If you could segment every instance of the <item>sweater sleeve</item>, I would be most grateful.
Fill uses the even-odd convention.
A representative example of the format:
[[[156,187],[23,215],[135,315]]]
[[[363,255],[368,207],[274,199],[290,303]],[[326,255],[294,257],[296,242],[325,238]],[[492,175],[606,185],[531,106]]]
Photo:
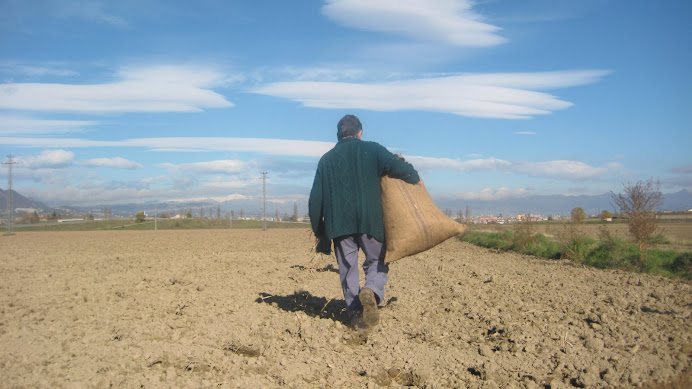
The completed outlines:
[[[323,223],[322,219],[323,217],[323,206],[322,187],[321,166],[318,166],[310,194],[308,206],[308,212],[313,233],[317,234],[320,229],[320,223]]]
[[[318,166],[309,199],[309,204],[308,204],[311,226],[316,239],[315,248],[316,252],[328,255],[331,255],[331,242],[326,233],[326,228],[323,218],[324,214],[323,209],[323,199],[322,188],[323,186],[320,166]]]
[[[409,183],[414,184],[418,183],[420,179],[419,175],[415,168],[402,157],[390,152],[384,147],[380,145],[381,149],[379,153],[381,156],[381,161],[383,169],[381,176],[387,175],[393,178],[397,178]]]

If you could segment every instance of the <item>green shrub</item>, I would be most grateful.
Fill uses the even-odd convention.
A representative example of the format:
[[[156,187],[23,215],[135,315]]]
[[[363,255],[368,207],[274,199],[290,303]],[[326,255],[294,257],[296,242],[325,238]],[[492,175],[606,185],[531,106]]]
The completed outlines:
[[[675,274],[687,279],[692,279],[692,252],[679,253],[667,266],[666,266],[668,270]]]
[[[470,231],[466,230],[460,237],[461,240],[467,242],[483,247],[489,248],[493,248],[507,251],[511,249],[513,238],[513,232],[509,231],[499,232],[492,232]]]
[[[528,255],[533,255],[539,257],[551,259],[559,259],[564,255],[558,243],[550,240],[542,234],[538,234],[533,236],[531,240],[526,244],[521,252]]]
[[[507,251],[514,251],[529,255],[551,259],[566,258],[587,265],[599,268],[616,268],[633,270],[670,277],[677,276],[692,280],[692,252],[678,253],[674,251],[653,249],[648,251],[646,264],[642,264],[638,246],[611,235],[607,230],[603,229],[599,235],[599,241],[577,233],[564,234],[572,240],[561,240],[562,243],[551,240],[541,234],[517,236],[517,231],[521,234],[521,230],[496,232],[468,231],[461,235],[459,239],[479,246]]]
[[[564,253],[564,257],[579,263],[585,262],[590,255],[596,243],[594,239],[584,236],[577,236],[573,239],[567,243],[566,248]]]
[[[625,241],[619,238],[612,237],[604,241],[601,241],[590,253],[588,257],[584,259],[584,264],[600,268],[630,268],[638,262],[639,258],[639,252],[636,246]]]

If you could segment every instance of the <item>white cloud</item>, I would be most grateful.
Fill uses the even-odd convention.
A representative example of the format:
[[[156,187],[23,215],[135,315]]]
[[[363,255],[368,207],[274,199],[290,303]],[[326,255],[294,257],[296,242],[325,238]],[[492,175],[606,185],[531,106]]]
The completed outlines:
[[[47,168],[62,168],[70,166],[72,164],[74,157],[74,153],[70,151],[60,150],[45,150],[35,157],[17,157],[16,160],[18,166],[34,169]]]
[[[669,171],[675,173],[680,173],[685,174],[692,173],[692,165],[688,165],[686,166],[681,166],[670,169]]]
[[[18,74],[33,77],[56,76],[64,77],[71,76],[77,76],[79,73],[73,70],[64,68],[64,67],[56,65],[52,66],[48,65],[39,65],[41,66],[4,61],[6,62],[0,62],[0,71],[11,74]]]
[[[222,190],[237,189],[249,187],[258,184],[258,174],[253,175],[251,174],[246,174],[244,178],[240,179],[232,179],[232,180],[227,177],[213,177],[210,181],[206,182],[201,186],[204,188],[218,190]]]
[[[88,167],[106,167],[120,169],[126,169],[131,170],[138,169],[142,169],[145,167],[143,165],[137,162],[128,160],[120,157],[116,157],[114,158],[98,158],[90,159],[80,163],[81,166]]]
[[[530,131],[517,131],[519,132],[515,132],[515,134],[520,135],[536,135],[536,132]]]
[[[622,165],[615,163],[609,163],[599,167],[594,167],[579,161],[561,160],[552,160],[554,161],[531,162],[514,162],[511,170],[516,173],[542,177],[577,180],[588,179],[594,178],[608,174],[621,169]]]
[[[498,188],[484,188],[477,192],[464,192],[456,193],[453,197],[466,200],[500,200],[509,198],[520,197],[528,195],[529,191],[521,188],[515,189],[502,187]]]
[[[363,0],[327,0],[327,4],[323,6],[322,12],[328,17],[343,25],[360,29],[404,35],[418,40],[440,42],[451,45],[460,46],[481,47],[497,45],[507,41],[498,34],[500,28],[483,22],[481,16],[471,10],[475,2],[468,0],[381,0],[377,1]]]
[[[254,93],[285,98],[297,101],[308,107],[335,109],[364,109],[380,111],[414,110],[440,112],[473,117],[517,119],[529,118],[535,115],[548,114],[554,111],[570,107],[572,104],[549,94],[535,90],[569,87],[595,82],[609,72],[599,70],[505,74],[470,74],[397,81],[393,82],[364,84],[340,82],[329,82],[303,81],[270,83],[250,91]]]
[[[157,165],[160,167],[177,172],[181,172],[195,174],[230,174],[243,173],[252,170],[252,171],[257,170],[257,165],[256,161],[228,160],[218,160],[214,161],[198,162],[195,163],[179,164],[166,163]]]
[[[98,124],[98,122],[91,121],[71,120],[58,120],[38,119],[25,117],[0,115],[0,135],[15,134],[49,134],[64,133],[81,132],[84,128]]]
[[[253,199],[253,197],[248,196],[240,194],[230,194],[232,195],[223,196],[201,197],[178,198],[165,200],[168,202],[180,202],[184,203],[189,202],[211,201],[222,202],[236,200],[242,200]]]
[[[108,13],[104,11],[102,4],[97,3],[89,1],[91,2],[79,2],[77,10],[88,20],[99,23],[108,24],[119,27],[124,27],[128,26],[128,22],[122,18]]]
[[[154,199],[166,193],[165,191],[154,191],[150,189],[132,188],[122,188],[108,189],[100,185],[94,185],[90,187],[81,187],[69,185],[62,187],[55,187],[48,191],[41,187],[28,187],[22,189],[22,193],[33,198],[39,198],[44,202],[51,204],[68,204],[91,205],[128,203],[134,199],[141,200]]]
[[[54,0],[45,3],[42,10],[49,13],[51,17],[62,18],[76,18],[83,19],[90,22],[102,24],[106,24],[118,27],[125,27],[129,25],[126,20],[109,12],[104,9],[106,5],[112,4],[108,2],[89,0]],[[24,12],[31,13],[35,12],[42,9],[40,5]]]
[[[554,178],[568,180],[575,180],[594,179],[611,174],[623,168],[621,164],[612,162],[599,167],[592,166],[579,161],[561,160],[541,161],[537,162],[527,161],[519,161],[513,162],[496,158],[476,159],[463,161],[458,159],[412,156],[406,157],[419,171],[449,170],[468,171],[472,172],[479,171],[489,171],[519,174],[537,177]]]
[[[141,147],[156,151],[220,151],[253,152],[274,155],[320,157],[335,145],[331,142],[252,138],[210,137],[174,137],[152,138],[139,138],[115,141],[100,141],[75,138],[39,138],[17,137],[0,137],[0,143],[7,145],[38,147],[57,147],[70,148],[93,147]]]
[[[331,66],[301,68],[291,67],[284,67],[280,69],[271,69],[272,73],[280,72],[295,80],[301,81],[310,80],[333,81],[362,79],[370,74],[370,72],[363,69],[349,68],[344,68],[337,65]]]
[[[457,159],[414,156],[405,157],[418,170],[426,171],[437,170],[479,171],[496,171],[507,170],[511,168],[511,162],[495,158],[479,159],[475,159],[463,161]]]
[[[222,85],[228,82],[225,76],[215,71],[188,67],[163,66],[124,70],[119,73],[121,80],[112,83],[84,85],[42,83],[6,83],[0,85],[0,109],[95,113],[140,112],[198,112],[205,108],[221,108],[234,106],[225,97],[209,89],[214,86]]]
[[[208,200],[219,201],[224,201],[244,199],[253,199],[253,197],[242,194],[230,194],[226,191],[219,191],[219,193],[211,193],[208,187],[194,187],[186,186],[182,188],[152,188],[145,186],[137,185],[133,182],[123,182],[114,184],[110,182],[93,182],[89,181],[77,184],[61,183],[52,186],[50,190],[46,190],[44,183],[39,186],[30,186],[22,187],[19,191],[22,195],[37,199],[48,204],[61,205],[78,204],[82,206],[109,204],[123,204],[135,201],[141,202],[154,201],[180,202],[182,203]]]

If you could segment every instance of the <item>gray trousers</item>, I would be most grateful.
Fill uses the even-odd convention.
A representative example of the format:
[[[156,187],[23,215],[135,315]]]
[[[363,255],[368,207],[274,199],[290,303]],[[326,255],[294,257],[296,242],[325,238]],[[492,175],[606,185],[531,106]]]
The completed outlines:
[[[383,243],[366,234],[352,234],[334,239],[335,253],[338,264],[341,283],[349,316],[363,310],[358,297],[360,289],[358,262],[358,255],[359,249],[363,250],[365,257],[363,268],[365,275],[365,282],[363,287],[370,289],[374,292],[378,303],[384,301],[384,287],[387,281],[389,267],[384,262],[386,251]]]

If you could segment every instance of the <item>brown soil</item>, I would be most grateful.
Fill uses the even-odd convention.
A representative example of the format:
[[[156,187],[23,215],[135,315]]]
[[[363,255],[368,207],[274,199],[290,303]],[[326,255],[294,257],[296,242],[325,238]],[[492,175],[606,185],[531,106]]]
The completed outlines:
[[[687,282],[625,272],[599,270],[479,248],[452,239],[427,252],[393,263],[380,325],[369,333],[350,330],[345,324],[342,296],[333,258],[312,255],[312,237],[307,230],[218,230],[27,233],[0,237],[0,387],[91,387],[288,388],[395,387],[447,388],[690,387],[690,366],[692,362],[692,285]]]

